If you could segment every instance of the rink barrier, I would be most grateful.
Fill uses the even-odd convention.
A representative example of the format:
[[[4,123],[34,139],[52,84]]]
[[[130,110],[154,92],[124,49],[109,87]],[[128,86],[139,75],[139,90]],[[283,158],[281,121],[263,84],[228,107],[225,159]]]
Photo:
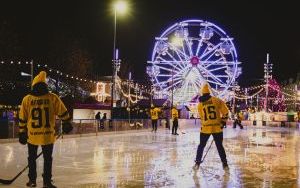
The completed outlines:
[[[253,120],[255,121],[248,120],[244,120],[243,122],[242,120],[242,125],[245,126],[263,127],[267,126],[268,127],[279,127],[296,128],[300,128],[300,122],[284,121],[259,121]],[[228,123],[229,125],[234,124],[232,120],[229,120],[229,122],[232,122],[232,123]]]
[[[74,119],[73,122],[73,130],[70,134],[77,134],[81,136],[83,134],[89,134],[93,133],[96,135],[107,132],[113,132],[115,133],[123,131],[148,131],[152,130],[152,126],[151,119],[129,119],[131,120],[125,119],[107,119],[103,121],[101,121],[94,119]],[[166,119],[159,119],[158,122],[158,129],[167,128],[168,128],[168,123],[167,125]],[[196,125],[199,120],[195,119],[181,119],[179,120],[179,124],[180,126],[180,121],[190,121],[192,126]],[[169,128],[172,124],[171,120],[169,126]]]
[[[109,119],[99,122],[95,119],[75,119],[72,121],[73,129],[70,135],[77,135],[82,136],[83,134],[98,135],[104,133],[115,133],[123,131],[133,131],[137,132],[142,131],[151,131],[152,127],[151,120],[149,119],[131,119],[130,121],[127,119],[115,119],[113,120]],[[276,121],[265,121],[265,123],[262,121],[258,121],[257,120],[255,124],[254,121],[246,120],[247,121],[242,121],[242,125],[248,127],[246,126],[264,127],[264,125],[270,127],[279,127],[296,128],[300,128],[300,122]],[[14,142],[18,136],[18,121],[8,121],[8,135],[5,137],[0,139],[2,141],[6,140]],[[200,119],[179,119],[179,124],[180,128],[184,129],[181,124],[187,124],[194,127],[199,127],[200,123]],[[167,128],[168,124],[165,119],[158,119],[158,129]],[[61,121],[57,119],[56,124],[56,132],[61,134]],[[232,120],[228,120],[228,126],[231,126],[233,122]],[[172,126],[172,122],[170,119],[169,125],[170,129]]]
[[[151,119],[131,119],[130,121],[127,119],[107,119],[103,121],[99,122],[95,119],[73,119],[72,123],[73,129],[69,135],[75,135],[82,136],[83,134],[88,135],[98,135],[104,133],[115,133],[123,131],[132,131],[136,132],[143,131],[151,131],[152,129]],[[0,139],[1,143],[6,142],[13,142],[17,141],[18,135],[19,130],[17,121],[8,121],[8,134],[4,137]],[[179,119],[179,127],[182,121],[185,125],[187,123],[183,121],[191,121],[187,124],[193,125],[191,126],[199,125],[199,119]],[[167,128],[167,124],[166,119],[158,119],[158,129]],[[61,121],[56,119],[56,130],[57,134],[62,133]],[[173,126],[170,119],[169,127]]]

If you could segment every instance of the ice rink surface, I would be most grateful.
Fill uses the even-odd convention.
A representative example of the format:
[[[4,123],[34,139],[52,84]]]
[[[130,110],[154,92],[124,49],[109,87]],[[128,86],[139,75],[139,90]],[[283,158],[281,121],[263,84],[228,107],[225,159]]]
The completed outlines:
[[[157,133],[153,133],[148,130],[137,132],[126,132],[110,134],[100,134],[93,136],[60,139],[55,143],[53,169],[53,176],[54,184],[60,188],[66,187],[77,188],[122,187],[176,187],[180,188],[199,187],[211,188],[218,187],[279,187],[300,187],[300,153],[299,130],[295,128],[250,127],[242,130],[228,126],[224,131],[224,144],[229,165],[229,170],[224,171],[215,146],[213,144],[198,172],[192,170],[199,140],[199,128],[186,128],[183,135],[179,130],[180,135],[176,136],[170,134],[168,129],[160,127]],[[0,148],[0,179],[11,179],[27,165],[27,147],[23,146],[18,143],[1,143]],[[26,171],[10,186],[0,185],[0,187],[24,187],[28,179]],[[42,187],[42,179],[43,157],[38,159],[38,187]],[[205,153],[211,141],[211,137],[204,151]]]

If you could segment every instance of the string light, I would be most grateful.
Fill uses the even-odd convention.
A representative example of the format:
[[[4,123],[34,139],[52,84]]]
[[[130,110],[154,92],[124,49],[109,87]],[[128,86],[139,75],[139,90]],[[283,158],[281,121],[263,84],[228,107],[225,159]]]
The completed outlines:
[[[87,79],[85,78],[80,78],[72,75],[66,74],[61,71],[57,69],[50,68],[47,64],[44,65],[40,64],[35,65],[40,68],[41,67],[42,67],[46,68],[49,72],[59,74],[57,75],[63,76],[67,78],[69,78],[79,80],[83,82],[87,82]],[[28,65],[28,64],[32,64],[34,62],[27,62],[29,61],[24,62],[18,61],[18,63],[15,63],[19,65],[25,64]],[[15,61],[11,61],[8,63],[6,64],[12,64],[10,65],[16,64],[13,62]],[[1,61],[1,64],[5,64],[7,63],[5,61]],[[94,80],[90,81],[93,83],[97,83],[98,82]]]
[[[147,87],[137,83],[129,84],[129,88],[127,89],[132,89],[134,90],[136,94],[131,94],[130,96],[123,91],[125,90],[122,90],[122,86],[127,86],[126,81],[122,81],[119,77],[118,80],[117,85],[121,92],[123,96],[127,97],[132,103],[136,103],[138,100],[143,99],[142,93],[146,94],[150,94],[152,92]],[[241,100],[247,100],[255,97],[264,98],[257,96],[266,88],[266,84],[260,84],[262,85],[253,86],[242,88],[233,95],[234,98]],[[284,87],[282,92],[282,90],[278,87],[280,86],[276,87],[274,85],[270,84],[268,86],[275,91],[282,94],[286,98],[283,100],[288,101],[294,101],[297,96],[296,91],[293,87],[292,85],[290,89],[289,86]],[[75,79],[79,81],[84,82],[97,83],[98,81],[93,80],[89,80],[85,78],[81,78],[74,75],[66,74],[61,71],[50,67],[46,64],[42,65],[43,64],[36,64],[37,67],[42,67],[46,68],[49,72],[58,74],[59,75],[69,79]],[[29,64],[33,64],[33,62],[32,61],[28,62],[28,61],[23,62],[18,60],[16,64],[14,61],[1,61],[0,63],[3,64],[13,65],[15,64],[20,65],[24,64],[28,65]],[[258,91],[251,95],[244,95],[245,91],[249,92],[253,91],[259,89]],[[280,97],[274,98],[271,97],[268,99],[273,100],[278,99],[279,102],[283,101]],[[292,94],[288,93],[287,93],[288,91],[292,92],[296,92]],[[138,97],[137,95],[138,91],[140,93]]]
[[[262,87],[259,91],[250,96],[244,96],[246,95],[242,96],[234,95],[234,97],[238,99],[245,100],[250,99],[254,97],[260,93],[265,89],[263,88]]]

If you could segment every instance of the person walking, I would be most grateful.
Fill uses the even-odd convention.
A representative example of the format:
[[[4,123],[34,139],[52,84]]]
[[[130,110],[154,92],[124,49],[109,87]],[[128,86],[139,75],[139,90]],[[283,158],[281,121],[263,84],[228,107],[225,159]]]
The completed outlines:
[[[228,116],[229,111],[224,101],[216,97],[210,95],[209,84],[205,83],[201,90],[202,95],[199,99],[198,110],[199,116],[201,120],[200,143],[198,146],[195,163],[193,167],[194,170],[198,170],[201,162],[202,164],[202,159],[203,151],[210,136],[212,135],[224,168],[228,168],[227,160],[225,151],[223,145],[223,133],[222,128],[226,123]]]
[[[173,123],[172,128],[172,134],[175,135],[180,135],[177,133],[178,125],[178,119],[179,115],[178,114],[178,110],[173,106],[171,111],[172,115],[172,119]]]
[[[159,115],[160,112],[161,114],[161,110],[157,107],[155,107],[152,103],[151,106],[150,113],[152,125],[152,133],[154,130],[155,134],[157,130],[157,123]]]
[[[57,115],[62,121],[62,127],[63,133],[69,133],[73,128],[71,122],[71,118],[65,106],[59,97],[55,94],[48,91],[48,87],[46,83],[46,72],[42,71],[33,79],[31,93],[25,96],[22,101],[19,114],[19,142],[24,145],[28,145],[28,160],[29,172],[28,174],[29,180],[26,186],[31,187],[36,187],[36,180],[37,176],[36,167],[36,162],[38,146],[41,146],[44,160],[43,179],[43,188],[57,188],[52,183],[52,155],[54,143],[56,138],[55,135],[55,121]]]

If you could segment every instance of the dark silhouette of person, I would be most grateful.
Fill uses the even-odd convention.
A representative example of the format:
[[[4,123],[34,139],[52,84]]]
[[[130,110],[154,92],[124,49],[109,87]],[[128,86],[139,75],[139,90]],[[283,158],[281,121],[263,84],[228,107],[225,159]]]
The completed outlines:
[[[100,117],[101,112],[97,112],[97,115],[96,113],[95,118],[97,122],[98,130],[100,127],[100,123],[101,115]]]
[[[102,118],[100,122],[100,128],[103,129],[104,129],[104,123],[107,118],[106,115],[106,113],[104,113]]]
[[[241,112],[238,113],[237,114],[236,112],[235,117],[233,125],[233,128],[236,128],[237,125],[239,125],[240,129],[243,129],[243,124],[242,126],[241,122],[243,119],[243,113]]]

